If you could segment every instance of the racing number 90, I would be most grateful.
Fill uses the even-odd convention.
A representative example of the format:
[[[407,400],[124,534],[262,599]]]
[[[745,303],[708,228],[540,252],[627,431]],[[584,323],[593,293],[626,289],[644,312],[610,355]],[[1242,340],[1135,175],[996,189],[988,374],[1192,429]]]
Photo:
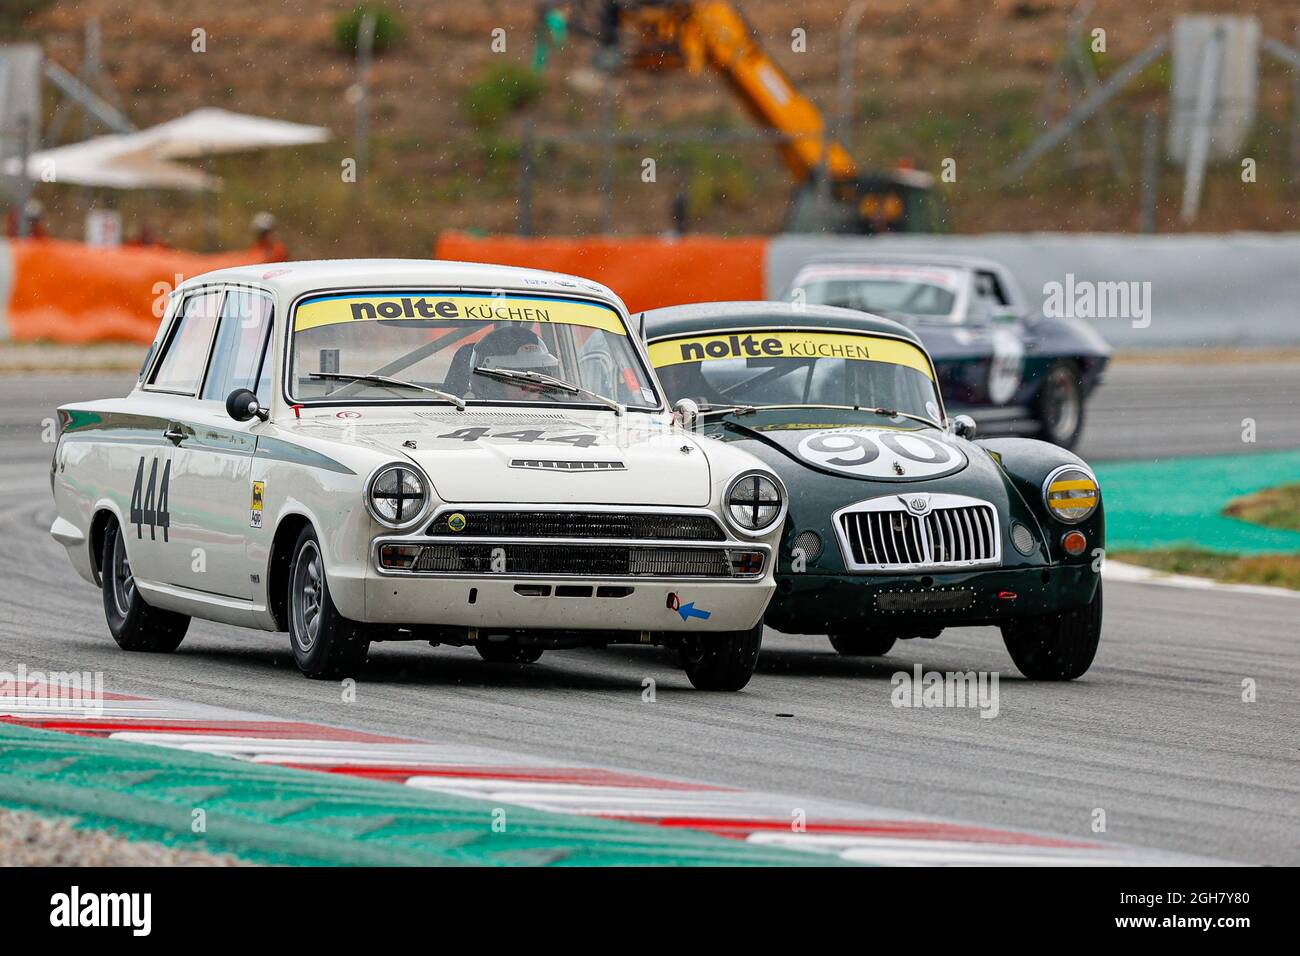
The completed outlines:
[[[934,475],[958,464],[960,453],[946,445],[929,437],[914,434],[870,431],[837,430],[820,432],[806,437],[799,444],[799,454],[811,463],[828,468],[868,477],[884,477],[904,473],[893,467],[900,460],[907,462],[907,473],[913,477]],[[881,460],[882,453],[887,451],[893,456],[891,460]]]
[[[808,449],[828,456],[823,459],[823,463],[843,467],[859,467],[876,459],[880,453],[878,446],[866,436],[856,432],[834,432],[813,436],[805,443]],[[840,457],[859,450],[862,456],[855,458]]]

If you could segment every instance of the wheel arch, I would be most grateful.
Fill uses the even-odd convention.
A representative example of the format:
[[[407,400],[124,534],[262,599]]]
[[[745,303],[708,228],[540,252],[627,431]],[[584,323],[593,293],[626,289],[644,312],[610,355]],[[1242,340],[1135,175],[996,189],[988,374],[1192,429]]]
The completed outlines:
[[[110,522],[122,528],[121,516],[115,507],[105,502],[97,505],[92,515],[87,534],[87,544],[90,554],[90,564],[96,585],[102,587],[102,561],[104,541]]]
[[[288,631],[287,586],[294,546],[303,529],[307,527],[315,528],[313,521],[305,514],[295,512],[284,515],[277,526],[268,558],[267,579],[267,601],[278,631]]]

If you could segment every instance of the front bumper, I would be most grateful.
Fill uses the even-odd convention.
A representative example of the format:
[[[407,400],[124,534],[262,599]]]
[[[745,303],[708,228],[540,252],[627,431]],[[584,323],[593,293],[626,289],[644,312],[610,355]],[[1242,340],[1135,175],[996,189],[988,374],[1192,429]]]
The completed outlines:
[[[714,632],[746,630],[759,622],[776,586],[770,572],[761,579],[738,581],[609,578],[605,579],[480,577],[370,576],[364,582],[364,621],[401,626],[421,625],[510,630],[570,630],[613,632]]]
[[[964,572],[855,575],[779,574],[776,595],[763,620],[784,633],[817,635],[873,627],[924,628],[999,624],[1008,620],[1057,612],[1085,605],[1091,601],[1100,577],[1090,563],[1013,569],[999,568]]]

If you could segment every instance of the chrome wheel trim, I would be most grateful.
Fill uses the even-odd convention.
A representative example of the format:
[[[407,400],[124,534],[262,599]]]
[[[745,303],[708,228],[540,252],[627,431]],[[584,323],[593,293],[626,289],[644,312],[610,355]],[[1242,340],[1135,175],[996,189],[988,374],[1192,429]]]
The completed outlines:
[[[1081,401],[1078,389],[1068,368],[1058,367],[1051,372],[1047,383],[1048,397],[1046,421],[1049,432],[1055,437],[1068,438],[1078,428]]]
[[[319,637],[324,584],[323,567],[319,550],[315,542],[309,541],[303,545],[294,568],[293,577],[290,587],[290,599],[292,607],[293,639],[298,648],[305,653],[310,651]]]
[[[136,589],[125,546],[124,537],[119,529],[115,538],[110,572],[112,592],[118,613],[124,618],[128,615],[136,594]]]

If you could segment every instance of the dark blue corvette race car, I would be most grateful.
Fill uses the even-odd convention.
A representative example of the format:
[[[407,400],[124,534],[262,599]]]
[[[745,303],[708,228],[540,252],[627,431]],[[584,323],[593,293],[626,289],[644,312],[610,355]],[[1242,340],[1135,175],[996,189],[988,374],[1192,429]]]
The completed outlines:
[[[799,270],[786,297],[797,302],[847,307],[898,320],[915,331],[934,361],[945,402],[951,412],[969,414],[984,426],[1030,430],[1038,437],[1069,449],[1077,443],[1083,428],[1087,398],[1100,383],[1111,351],[1098,332],[1081,321],[1032,315],[1012,274],[1000,264],[974,257],[860,255],[812,259]]]

